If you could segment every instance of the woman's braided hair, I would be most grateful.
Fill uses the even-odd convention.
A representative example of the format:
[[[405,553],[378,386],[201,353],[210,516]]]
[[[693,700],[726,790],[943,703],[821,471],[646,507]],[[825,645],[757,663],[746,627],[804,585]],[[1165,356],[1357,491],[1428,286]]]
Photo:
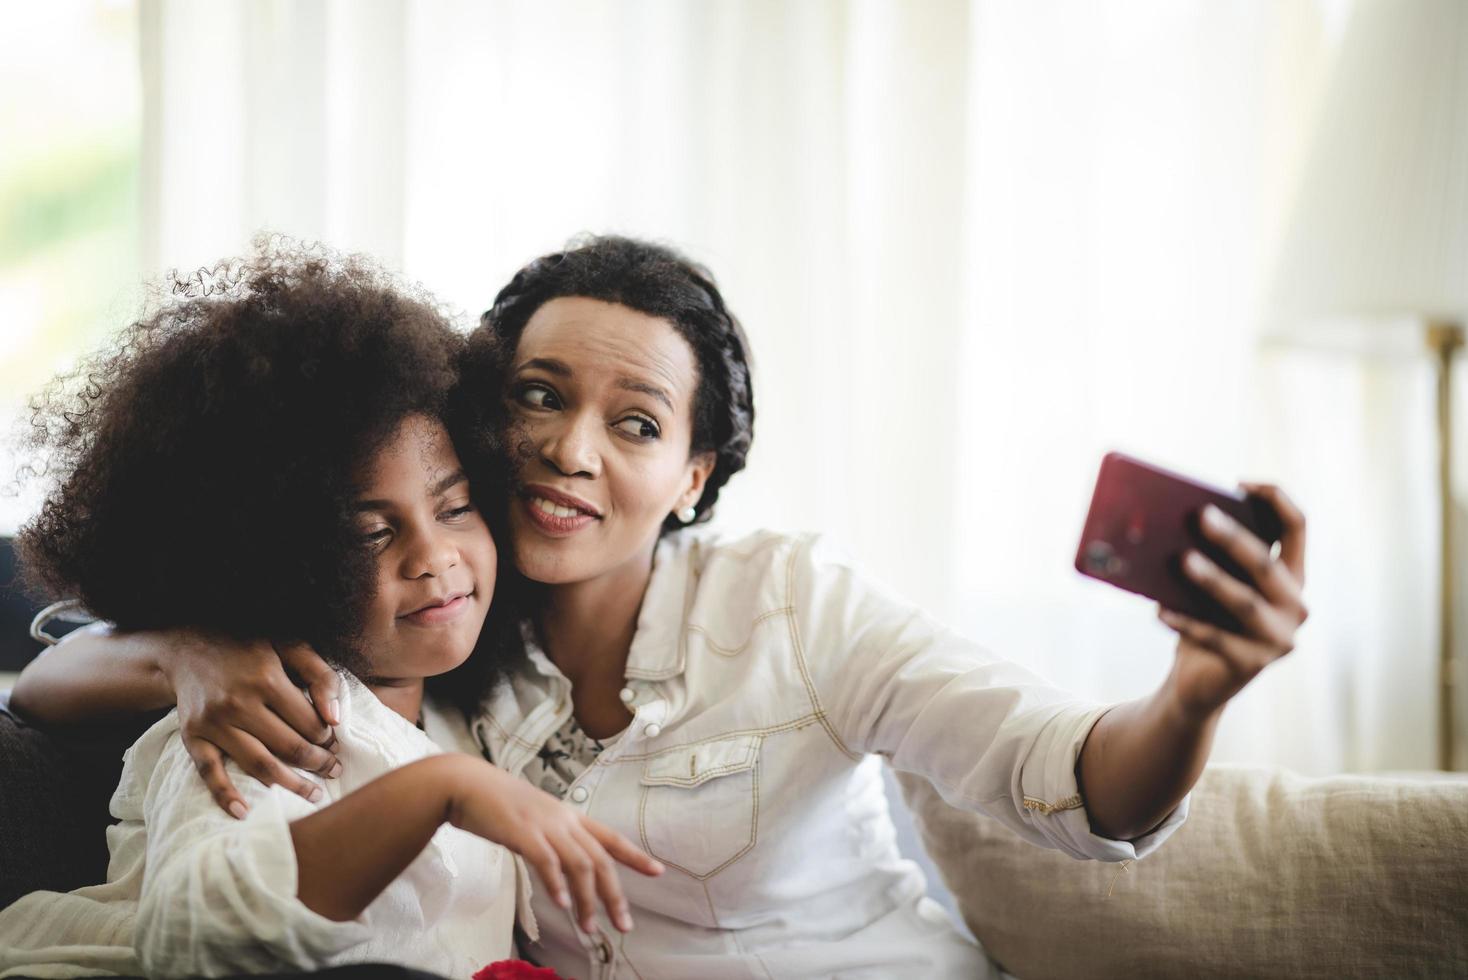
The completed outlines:
[[[607,235],[579,238],[566,250],[539,257],[521,268],[501,291],[469,339],[467,382],[493,394],[494,407],[487,406],[486,425],[505,425],[503,393],[522,330],[533,314],[548,301],[562,297],[582,297],[611,302],[668,321],[692,348],[698,366],[691,453],[714,452],[717,462],[696,505],[695,523],[709,519],[723,484],[744,467],[753,438],[754,406],[747,339],[738,321],[726,305],[709,271],[668,247],[627,237]],[[665,533],[684,525],[670,514],[662,526]]]

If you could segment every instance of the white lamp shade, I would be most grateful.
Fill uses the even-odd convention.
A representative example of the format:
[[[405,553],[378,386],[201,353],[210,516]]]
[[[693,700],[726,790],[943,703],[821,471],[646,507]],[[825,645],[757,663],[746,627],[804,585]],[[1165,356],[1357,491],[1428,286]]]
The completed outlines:
[[[1268,315],[1276,333],[1310,333],[1326,321],[1400,323],[1402,315],[1462,322],[1468,311],[1468,2],[1457,0],[1358,0],[1341,42],[1303,170],[1271,290]]]

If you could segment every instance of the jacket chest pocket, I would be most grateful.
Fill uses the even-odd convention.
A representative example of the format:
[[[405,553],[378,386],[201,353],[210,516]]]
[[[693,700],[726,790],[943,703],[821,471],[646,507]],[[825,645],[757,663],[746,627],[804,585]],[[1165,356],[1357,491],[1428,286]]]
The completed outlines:
[[[647,759],[643,772],[639,820],[642,847],[663,863],[700,879],[710,878],[753,849],[758,833],[758,764],[762,735],[736,735],[666,750]]]

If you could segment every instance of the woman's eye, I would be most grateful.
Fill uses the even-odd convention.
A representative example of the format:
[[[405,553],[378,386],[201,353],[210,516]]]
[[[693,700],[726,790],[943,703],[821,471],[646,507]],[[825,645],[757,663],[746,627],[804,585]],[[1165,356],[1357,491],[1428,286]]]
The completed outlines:
[[[383,527],[364,532],[362,536],[363,541],[369,548],[378,549],[385,545],[391,535],[391,529]]]
[[[517,394],[518,400],[524,405],[534,408],[552,409],[560,407],[559,402],[554,392],[546,386],[538,384],[528,384],[521,387]]]
[[[642,416],[630,416],[614,424],[614,427],[636,438],[648,440],[655,439],[660,436],[660,431],[654,422]]]
[[[440,517],[445,520],[454,521],[462,520],[471,513],[474,512],[475,508],[472,503],[446,511]]]

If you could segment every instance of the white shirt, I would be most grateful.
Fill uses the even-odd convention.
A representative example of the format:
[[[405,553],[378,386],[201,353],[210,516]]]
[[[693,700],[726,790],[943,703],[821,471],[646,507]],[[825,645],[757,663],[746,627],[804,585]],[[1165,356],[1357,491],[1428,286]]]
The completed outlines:
[[[34,892],[0,912],[0,976],[72,977],[110,974],[172,977],[307,970],[353,962],[389,962],[465,979],[488,963],[511,957],[518,888],[523,900],[528,886],[522,864],[501,847],[451,827],[440,827],[428,846],[355,921],[335,922],[315,913],[297,899],[297,864],[288,825],[393,769],[452,747],[479,754],[461,712],[424,703],[424,732],[388,708],[353,677],[344,677],[337,755],[344,767],[340,778],[328,781],[307,773],[326,792],[317,805],[278,787],[265,787],[229,762],[229,773],[251,811],[241,822],[218,809],[183,748],[174,711],[152,727],[128,750],[111,811],[121,822],[107,829],[110,858],[107,883],[67,893]]]
[[[924,775],[953,805],[987,813],[1033,843],[1085,858],[1119,861],[1146,855],[1172,833],[1186,816],[1186,800],[1153,833],[1130,843],[1091,834],[1074,773],[1081,746],[1105,706],[1075,700],[1021,667],[1000,660],[869,585],[813,538],[761,533],[730,542],[680,531],[659,544],[626,668],[632,725],[571,784],[564,800],[630,837],[669,867],[660,879],[621,873],[637,928],[623,936],[602,919],[600,936],[583,935],[572,917],[539,894],[534,903],[542,935],[525,953],[565,976],[747,978],[999,976],[997,969],[926,895],[921,871],[899,855],[882,785],[879,754],[896,768]],[[526,666],[486,701],[472,726],[499,766],[520,774],[571,714],[570,682],[533,646]]]

